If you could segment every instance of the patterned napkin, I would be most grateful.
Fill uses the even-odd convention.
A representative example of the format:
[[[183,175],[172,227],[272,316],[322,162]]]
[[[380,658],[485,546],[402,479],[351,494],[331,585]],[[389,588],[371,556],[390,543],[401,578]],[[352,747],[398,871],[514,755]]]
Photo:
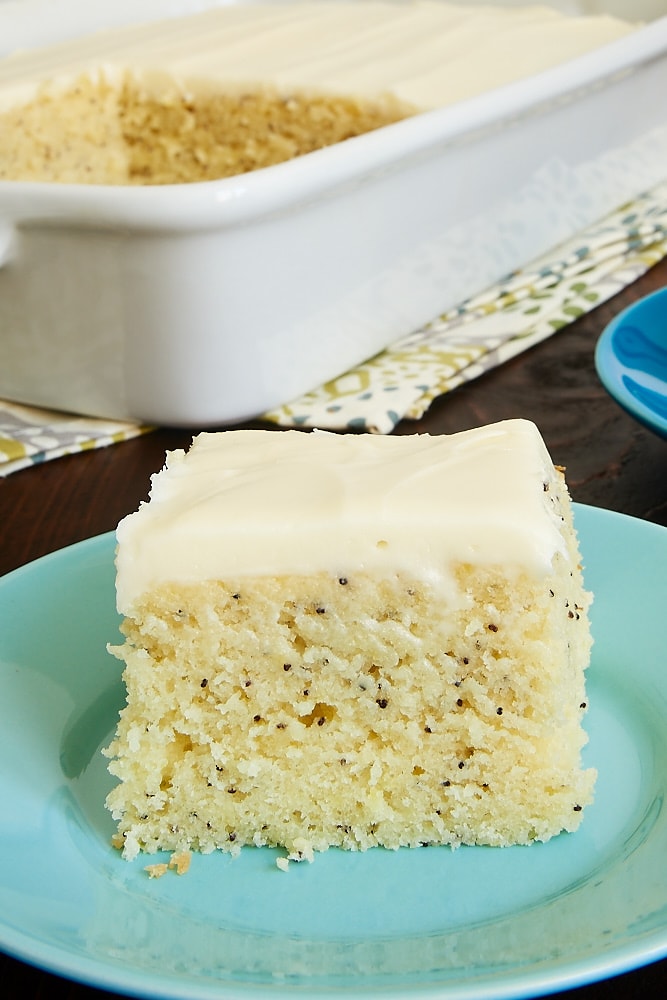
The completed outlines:
[[[268,413],[265,417],[279,425],[362,430],[389,434],[402,418],[420,419],[433,400],[540,342],[628,286],[667,254],[667,181],[530,265],[508,276],[505,280],[398,341],[372,359],[293,402]]]
[[[24,406],[0,400],[0,476],[6,476],[20,469],[69,454],[107,446],[136,436],[150,429],[140,425],[82,417],[50,410]]]
[[[542,341],[624,288],[667,255],[667,181],[522,270],[512,273],[503,281],[402,338],[370,360],[296,400],[264,415],[265,420],[284,426],[390,433],[401,419],[419,419],[436,398]],[[62,455],[110,445],[151,430],[139,425],[93,419],[0,402],[0,476]]]

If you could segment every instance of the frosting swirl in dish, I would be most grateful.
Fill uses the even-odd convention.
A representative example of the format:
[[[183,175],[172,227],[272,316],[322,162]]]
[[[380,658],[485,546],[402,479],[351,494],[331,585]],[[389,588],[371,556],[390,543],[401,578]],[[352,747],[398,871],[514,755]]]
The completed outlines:
[[[545,6],[507,7],[447,4],[426,0],[395,4],[370,1],[361,3],[246,4],[217,7],[195,15],[106,31],[38,51],[19,53],[0,62],[0,111],[33,97],[39,82],[59,77],[70,83],[82,73],[103,70],[108,80],[131,69],[148,86],[161,87],[166,73],[195,93],[214,87],[272,86],[283,92],[311,90],[325,93],[363,95],[389,95],[403,104],[422,110],[447,105],[571,59],[630,33],[634,26],[607,15],[567,17]]]

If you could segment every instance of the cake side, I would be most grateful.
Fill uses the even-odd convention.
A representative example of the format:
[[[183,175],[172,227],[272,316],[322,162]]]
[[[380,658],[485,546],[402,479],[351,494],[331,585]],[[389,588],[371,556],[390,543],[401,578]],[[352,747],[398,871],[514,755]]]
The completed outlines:
[[[568,494],[562,475],[553,470],[534,484],[550,530],[557,523],[560,542],[548,561],[495,559],[492,547],[472,560],[449,562],[447,584],[425,564],[423,572],[395,566],[392,572],[345,561],[313,572],[202,574],[201,580],[168,580],[168,573],[130,590],[122,579],[118,600],[126,606],[125,643],[114,651],[124,663],[127,703],[109,749],[110,771],[120,780],[106,801],[116,820],[126,858],[160,849],[238,852],[242,845],[280,845],[296,858],[334,846],[356,850],[382,845],[389,848],[427,844],[528,844],[577,828],[593,792],[595,772],[581,767],[586,701],[584,676],[590,653],[589,596],[584,589]],[[543,462],[541,441],[519,421],[519,450],[529,450],[536,466]],[[120,532],[119,556],[150,560],[150,552]],[[167,497],[154,485],[154,499],[185,512],[194,506],[175,491]],[[163,544],[170,544],[169,520],[158,501],[151,515],[161,521]],[[447,547],[447,504],[443,505],[439,538],[431,536],[431,545]],[[205,475],[196,486],[200,500],[211,495],[211,482]],[[292,443],[281,434],[270,443],[279,451]],[[418,442],[403,440],[398,451],[412,454]],[[457,450],[455,437],[437,442],[443,450]],[[170,475],[187,479],[187,461]]]
[[[528,844],[577,827],[592,796],[594,773],[580,767],[585,705],[583,666],[587,660],[586,597],[569,585],[569,575],[551,581],[554,597],[537,594],[528,581],[514,581],[509,603],[507,581],[501,576],[474,574],[459,568],[476,610],[438,618],[439,602],[416,581],[402,578],[378,588],[375,580],[351,577],[345,588],[332,579],[290,578],[245,582],[236,591],[225,582],[152,595],[143,621],[127,627],[128,644],[121,649],[130,702],[111,747],[111,772],[122,781],[108,797],[128,858],[143,850],[237,850],[244,844],[284,846],[290,853],[339,846],[350,849],[448,844]],[[565,601],[575,610],[576,619],[568,618]]]
[[[366,99],[347,96],[279,92],[269,87],[193,94],[162,76],[159,88],[148,86],[132,72],[107,72],[85,75],[63,87],[45,86],[31,101],[0,116],[0,179],[61,183],[80,183],[137,186],[204,182],[237,175],[271,166],[399,121],[416,111],[392,99]]]

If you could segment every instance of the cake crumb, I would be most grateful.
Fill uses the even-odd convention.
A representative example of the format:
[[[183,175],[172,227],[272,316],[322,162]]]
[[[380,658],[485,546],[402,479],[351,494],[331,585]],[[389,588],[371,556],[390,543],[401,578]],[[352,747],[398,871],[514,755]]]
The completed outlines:
[[[111,843],[113,848],[117,850],[122,850],[125,840],[123,833],[115,833],[111,838]]]
[[[311,864],[314,860],[314,852],[312,844],[304,838],[294,838],[292,849],[287,859],[299,862],[306,860]]]
[[[183,851],[172,854],[168,867],[176,870],[176,874],[180,876],[181,875],[186,874],[190,867],[192,854],[189,851]]]
[[[168,870],[168,863],[158,863],[146,866],[144,870],[148,873],[150,879],[154,879],[161,878]]]
[[[279,869],[286,872],[289,868],[290,864],[289,858],[285,857],[278,857],[276,860],[276,864]]]

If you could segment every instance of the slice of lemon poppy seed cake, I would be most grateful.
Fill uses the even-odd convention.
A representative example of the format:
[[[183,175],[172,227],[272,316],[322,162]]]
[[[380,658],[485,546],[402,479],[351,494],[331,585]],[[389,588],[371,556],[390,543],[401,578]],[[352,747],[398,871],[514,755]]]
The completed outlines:
[[[107,754],[118,783],[108,797],[126,858],[161,849],[237,852],[242,845],[281,845],[295,858],[336,845],[350,849],[438,844],[528,844],[577,827],[591,798],[596,773],[581,766],[586,700],[584,681],[591,640],[572,509],[563,474],[553,466],[537,428],[528,421],[512,420],[449,436],[380,436],[250,430],[198,435],[189,451],[170,453],[165,469],[153,478],[150,501],[118,525],[117,596],[126,642],[113,651],[124,663],[127,702]]]

